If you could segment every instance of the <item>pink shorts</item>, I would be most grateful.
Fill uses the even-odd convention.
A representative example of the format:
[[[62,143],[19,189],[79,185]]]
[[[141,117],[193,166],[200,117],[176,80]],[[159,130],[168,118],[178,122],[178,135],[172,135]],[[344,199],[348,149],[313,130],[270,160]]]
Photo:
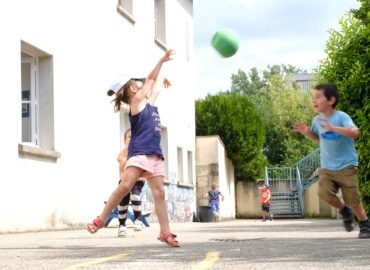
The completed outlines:
[[[164,163],[162,159],[159,156],[155,155],[139,155],[131,157],[127,160],[125,165],[125,169],[131,166],[138,167],[144,170],[143,174],[139,177],[141,178],[148,179],[159,176],[165,176],[165,172]]]

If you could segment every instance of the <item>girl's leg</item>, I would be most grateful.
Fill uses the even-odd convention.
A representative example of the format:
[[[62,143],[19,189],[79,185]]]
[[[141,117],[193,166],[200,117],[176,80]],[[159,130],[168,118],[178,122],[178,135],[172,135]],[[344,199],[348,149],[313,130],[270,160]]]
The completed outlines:
[[[158,239],[163,242],[172,247],[179,247],[179,243],[176,239],[176,235],[170,232],[169,222],[167,210],[167,206],[165,200],[165,193],[163,185],[164,180],[164,176],[158,176],[154,177],[147,181],[149,186],[150,187],[154,202],[155,210],[156,215],[157,215],[160,226],[160,233]]]
[[[168,216],[167,210],[167,206],[165,200],[164,180],[164,176],[156,176],[158,177],[154,177],[147,181],[149,186],[150,187],[154,202],[155,214],[157,215],[160,226],[160,229],[162,233],[169,233],[170,231]]]
[[[114,208],[116,208],[119,203],[122,199],[122,198],[128,194],[134,185],[137,179],[139,178],[143,171],[141,168],[133,167],[128,167],[123,175],[121,174],[122,181],[110,196],[107,202],[104,207],[103,212],[98,216],[99,221],[94,220],[92,224],[88,224],[88,230],[93,233],[96,232],[94,226],[100,228],[100,224],[99,226],[96,225],[101,223],[101,221],[105,221]]]
[[[108,217],[110,212],[117,206],[122,199],[122,198],[126,196],[132,188],[136,181],[142,173],[143,170],[139,168],[135,167],[128,167],[123,175],[124,175],[124,178],[119,185],[113,192],[109,198],[100,216],[101,219],[104,220]]]

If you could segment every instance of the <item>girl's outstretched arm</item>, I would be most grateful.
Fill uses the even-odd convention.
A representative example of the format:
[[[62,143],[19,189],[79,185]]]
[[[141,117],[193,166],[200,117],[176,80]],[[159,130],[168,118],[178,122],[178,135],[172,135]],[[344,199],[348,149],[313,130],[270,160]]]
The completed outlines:
[[[148,95],[149,103],[152,105],[154,105],[157,98],[159,94],[163,87],[164,88],[168,88],[171,86],[171,82],[166,78],[159,78],[153,88],[152,91],[150,91]]]
[[[172,60],[172,56],[175,54],[174,50],[167,50],[164,56],[162,56],[154,68],[149,74],[144,84],[140,90],[136,94],[134,98],[140,101],[145,100],[149,95],[153,88],[155,84],[161,69],[163,63]]]

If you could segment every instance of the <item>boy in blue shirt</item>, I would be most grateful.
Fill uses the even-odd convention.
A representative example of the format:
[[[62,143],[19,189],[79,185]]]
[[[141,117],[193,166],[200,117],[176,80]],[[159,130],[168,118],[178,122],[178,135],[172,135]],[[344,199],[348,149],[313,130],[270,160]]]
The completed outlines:
[[[217,188],[217,185],[214,183],[212,183],[211,186],[212,189],[208,191],[208,192],[206,195],[209,199],[211,210],[214,216],[216,221],[220,221],[219,208],[219,203],[220,197],[223,202],[224,197],[221,193]]]
[[[340,210],[342,216],[345,229],[349,232],[354,229],[355,214],[359,221],[360,232],[357,238],[370,238],[370,223],[361,203],[361,197],[358,185],[357,173],[358,159],[354,141],[360,134],[359,129],[355,125],[349,115],[344,112],[335,109],[339,99],[339,91],[335,85],[328,83],[316,85],[313,91],[312,98],[312,103],[314,110],[320,114],[315,117],[310,128],[303,123],[296,123],[293,129],[313,141],[320,143],[320,155],[321,167],[319,173],[319,197],[334,207]],[[340,187],[343,195],[343,201],[336,195]]]

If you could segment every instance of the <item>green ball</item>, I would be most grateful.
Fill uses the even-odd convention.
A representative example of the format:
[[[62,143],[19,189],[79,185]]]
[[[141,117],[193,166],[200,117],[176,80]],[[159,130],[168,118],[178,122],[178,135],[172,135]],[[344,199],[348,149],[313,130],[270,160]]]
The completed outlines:
[[[225,29],[219,31],[215,33],[212,39],[212,44],[213,48],[217,50],[221,55],[221,56],[226,58],[229,57],[233,56],[238,50],[239,46],[239,38],[237,34],[233,31],[229,29]]]

